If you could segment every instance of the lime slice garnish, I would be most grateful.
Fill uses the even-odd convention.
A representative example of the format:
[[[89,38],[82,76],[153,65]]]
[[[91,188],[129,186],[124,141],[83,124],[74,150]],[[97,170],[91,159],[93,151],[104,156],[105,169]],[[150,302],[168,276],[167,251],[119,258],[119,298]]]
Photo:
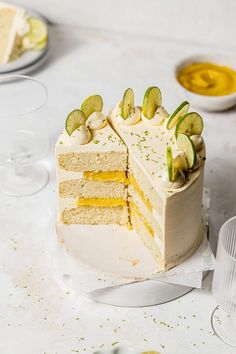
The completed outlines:
[[[178,135],[183,133],[189,135],[189,136],[194,135],[201,135],[204,125],[203,126],[203,121],[201,117],[198,113],[194,112],[189,112],[191,113],[188,113],[183,117],[182,118],[177,125],[175,131],[175,135],[177,139]]]
[[[186,159],[185,154],[178,154],[177,156],[173,158],[173,161],[174,169],[177,171],[181,170],[184,171],[188,170],[188,164]]]
[[[33,48],[38,44],[43,42],[47,41],[48,35],[48,30],[46,25],[45,22],[44,22],[37,18],[33,18],[33,17],[28,19],[28,23],[30,28],[28,32],[25,36],[27,39],[31,44]]]
[[[189,169],[191,169],[194,165],[196,161],[197,157],[194,145],[192,141],[188,135],[184,134],[179,134],[177,140],[177,145],[179,149],[180,150],[184,152],[187,160]]]
[[[69,136],[71,136],[72,133],[82,125],[84,125],[86,121],[86,118],[84,114],[81,110],[77,109],[76,109],[69,113],[69,114],[67,117],[65,124],[65,128]]]
[[[45,38],[47,39],[35,45],[33,49],[36,50],[42,50],[46,47],[48,42],[48,38]]]
[[[181,118],[182,117],[187,114],[190,104],[186,101],[185,101],[179,105],[176,109],[170,116],[167,123],[167,129],[171,129],[175,126],[176,126],[179,121]]]
[[[134,105],[134,93],[132,89],[130,88],[129,88],[124,92],[123,99],[121,105],[121,114],[122,118],[127,119]]]
[[[97,111],[101,112],[103,108],[103,100],[101,96],[99,95],[92,95],[85,99],[81,106],[81,110],[83,111],[86,118],[87,119],[93,112]]]
[[[142,108],[143,113],[146,118],[151,119],[153,118],[158,107],[161,107],[162,103],[162,97],[160,89],[157,87],[149,87],[146,91],[144,96]]]
[[[172,150],[171,147],[167,147],[166,153],[167,157],[167,169],[168,173],[169,181],[172,182],[173,174],[172,154]]]

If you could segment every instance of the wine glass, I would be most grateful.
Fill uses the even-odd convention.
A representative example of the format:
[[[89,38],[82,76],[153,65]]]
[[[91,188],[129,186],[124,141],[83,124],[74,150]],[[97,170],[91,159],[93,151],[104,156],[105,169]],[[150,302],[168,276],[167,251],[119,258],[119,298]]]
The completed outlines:
[[[5,194],[15,196],[22,196],[34,194],[43,188],[48,183],[48,173],[45,167],[37,163],[41,159],[46,155],[49,147],[49,140],[47,130],[47,115],[45,110],[47,99],[47,89],[42,83],[32,78],[21,75],[13,75],[11,76],[6,76],[0,79],[0,191]]]
[[[236,216],[235,216],[224,223],[220,230],[217,250],[216,265],[214,273],[212,290],[214,296],[219,304],[214,311],[212,315],[212,326],[218,337],[226,343],[232,346],[236,346]]]

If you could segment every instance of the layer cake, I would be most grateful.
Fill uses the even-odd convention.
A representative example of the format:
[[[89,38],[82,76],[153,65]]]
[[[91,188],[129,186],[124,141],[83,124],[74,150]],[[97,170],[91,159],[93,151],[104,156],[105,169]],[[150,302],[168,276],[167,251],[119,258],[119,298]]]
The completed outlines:
[[[183,102],[170,116],[162,106],[160,89],[152,87],[146,91],[142,107],[134,105],[134,95],[131,89],[126,90],[122,100],[110,112],[106,118],[102,112],[102,98],[98,95],[90,97],[82,103],[80,110],[71,111],[66,121],[66,128],[59,137],[56,146],[57,173],[59,200],[59,218],[63,224],[119,224],[134,229],[157,262],[162,270],[166,270],[180,263],[191,255],[198,247],[202,239],[203,229],[201,212],[202,206],[203,179],[205,148],[201,134],[203,127],[201,116],[194,112],[188,113],[189,106],[188,102]]]

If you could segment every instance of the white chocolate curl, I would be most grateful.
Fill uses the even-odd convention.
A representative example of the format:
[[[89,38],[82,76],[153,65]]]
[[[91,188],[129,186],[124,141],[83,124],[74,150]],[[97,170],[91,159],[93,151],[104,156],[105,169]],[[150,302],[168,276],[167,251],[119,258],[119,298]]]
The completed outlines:
[[[169,116],[168,112],[166,111],[164,107],[159,107],[155,113],[153,118],[151,119],[146,118],[142,112],[142,120],[146,123],[150,125],[161,125],[165,119]]]
[[[202,150],[201,149],[203,145],[203,139],[201,135],[192,135],[190,138],[192,141],[194,145],[196,151]]]
[[[89,116],[86,122],[86,126],[90,129],[94,130],[98,130],[101,129],[106,126],[107,122],[107,120],[105,116],[102,112],[95,111]]]
[[[71,139],[71,145],[72,145],[76,144],[83,145],[89,142],[91,138],[91,134],[89,128],[84,125],[81,125],[79,128],[74,131],[70,137]]]

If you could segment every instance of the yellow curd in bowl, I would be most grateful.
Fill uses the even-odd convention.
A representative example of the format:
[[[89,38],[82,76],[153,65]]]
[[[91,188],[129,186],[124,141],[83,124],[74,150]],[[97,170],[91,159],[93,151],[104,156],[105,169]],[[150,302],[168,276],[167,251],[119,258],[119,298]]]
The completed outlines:
[[[193,63],[188,65],[184,67],[178,72],[177,77],[178,82],[186,89],[194,93],[207,96],[222,96],[230,94],[236,92],[236,72],[232,68],[225,66],[221,66],[213,63],[203,62],[198,63]]]

